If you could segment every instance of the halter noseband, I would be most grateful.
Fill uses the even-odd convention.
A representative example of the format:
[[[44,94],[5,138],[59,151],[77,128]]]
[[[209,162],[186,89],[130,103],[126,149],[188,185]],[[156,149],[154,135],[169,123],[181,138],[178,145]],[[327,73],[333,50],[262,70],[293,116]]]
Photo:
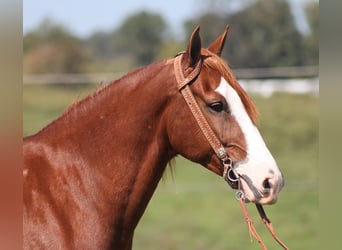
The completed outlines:
[[[177,82],[177,86],[179,90],[184,98],[203,134],[209,143],[215,153],[222,163],[223,167],[223,176],[226,181],[233,189],[237,189],[238,187],[239,176],[233,168],[233,162],[231,158],[226,151],[224,147],[212,129],[202,112],[191,90],[189,85],[199,74],[201,70],[202,64],[202,59],[200,59],[194,67],[190,74],[185,77],[181,66],[181,62],[183,54],[182,52],[175,57],[174,66],[174,70]]]

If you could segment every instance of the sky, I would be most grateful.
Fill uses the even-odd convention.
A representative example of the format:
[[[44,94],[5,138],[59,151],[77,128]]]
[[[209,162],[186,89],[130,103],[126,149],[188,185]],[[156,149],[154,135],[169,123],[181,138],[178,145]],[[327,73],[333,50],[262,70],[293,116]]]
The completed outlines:
[[[24,34],[37,27],[45,18],[49,18],[53,21],[63,25],[80,37],[86,37],[99,30],[106,31],[110,31],[120,26],[123,21],[129,16],[141,10],[147,10],[153,12],[160,13],[170,25],[173,32],[177,35],[181,35],[182,24],[184,20],[194,17],[200,14],[203,9],[203,1],[195,0],[174,0],[170,1],[158,0],[126,0],[122,1],[108,0],[60,0],[56,1],[30,0],[23,0],[23,30]],[[300,6],[304,3],[313,1],[318,3],[318,0],[288,0],[291,4],[291,8],[296,17],[299,29],[306,33],[308,27],[304,17],[303,12]],[[230,0],[232,8],[238,9],[241,3],[249,0]]]

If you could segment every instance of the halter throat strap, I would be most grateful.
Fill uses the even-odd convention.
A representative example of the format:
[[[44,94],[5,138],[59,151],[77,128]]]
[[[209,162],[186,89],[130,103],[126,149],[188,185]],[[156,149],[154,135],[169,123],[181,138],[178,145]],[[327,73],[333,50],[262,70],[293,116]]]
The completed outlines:
[[[182,52],[175,57],[174,62],[174,70],[177,82],[177,86],[188,106],[196,121],[205,137],[213,150],[217,156],[221,161],[223,165],[223,176],[230,186],[235,189],[237,188],[238,176],[235,172],[233,168],[233,162],[220,141],[212,129],[200,108],[190,88],[189,84],[198,77],[203,63],[201,58],[193,68],[193,70],[185,77],[181,65],[183,54]]]

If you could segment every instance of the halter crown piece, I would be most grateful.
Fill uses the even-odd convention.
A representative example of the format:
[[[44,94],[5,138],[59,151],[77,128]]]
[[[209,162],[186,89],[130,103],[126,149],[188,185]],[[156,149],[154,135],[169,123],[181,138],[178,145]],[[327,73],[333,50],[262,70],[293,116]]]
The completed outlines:
[[[189,84],[197,78],[201,70],[202,64],[202,59],[198,60],[197,64],[194,66],[192,71],[185,77],[181,66],[182,57],[184,52],[177,54],[174,60],[174,70],[178,89],[181,93],[195,119],[203,134],[217,156],[221,160],[223,167],[223,177],[228,184],[234,189],[239,189],[236,193],[236,197],[239,201],[241,208],[249,229],[250,235],[256,238],[263,250],[267,250],[267,248],[258,234],[248,213],[245,204],[245,199],[243,191],[241,188],[241,182],[239,176],[233,167],[233,161],[226,151],[224,147],[210,126],[191,91]],[[289,249],[276,235],[271,222],[267,217],[261,204],[255,204],[263,222],[272,236],[285,250]]]

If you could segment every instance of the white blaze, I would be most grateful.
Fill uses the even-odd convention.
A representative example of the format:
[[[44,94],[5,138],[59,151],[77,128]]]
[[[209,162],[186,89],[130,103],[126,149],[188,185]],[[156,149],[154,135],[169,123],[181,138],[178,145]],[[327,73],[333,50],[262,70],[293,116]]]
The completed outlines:
[[[262,184],[265,179],[269,178],[277,182],[281,182],[277,187],[278,190],[274,190],[276,196],[280,190],[282,183],[282,176],[273,157],[264,142],[257,128],[251,120],[238,94],[226,81],[222,76],[221,81],[216,90],[219,93],[224,96],[230,108],[232,114],[239,125],[245,137],[247,148],[247,155],[245,160],[235,163],[235,168],[238,174],[243,175],[247,175],[258,190],[262,190]]]

